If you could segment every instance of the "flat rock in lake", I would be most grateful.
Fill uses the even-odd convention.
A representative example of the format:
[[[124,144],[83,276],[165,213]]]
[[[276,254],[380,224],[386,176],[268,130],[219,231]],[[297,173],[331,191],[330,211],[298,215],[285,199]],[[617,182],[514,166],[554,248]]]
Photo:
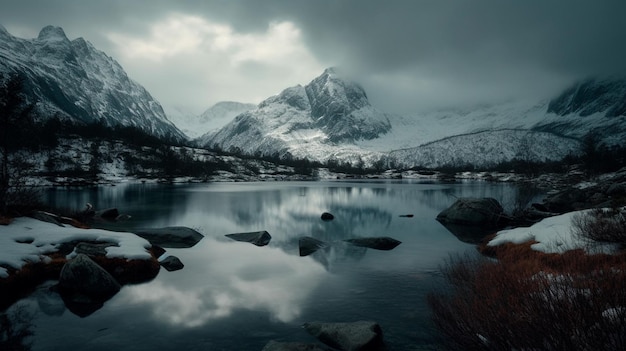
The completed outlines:
[[[370,237],[366,238],[356,238],[343,240],[353,245],[361,247],[365,247],[378,250],[391,250],[401,244],[401,241],[388,237]]]
[[[184,268],[184,265],[177,256],[168,256],[163,259],[159,261],[160,265],[170,272],[180,270]]]
[[[325,248],[329,246],[329,244],[323,241],[310,237],[306,236],[299,239],[299,256],[307,256],[321,249]]]
[[[257,246],[264,246],[268,244],[271,239],[271,235],[266,231],[259,231],[255,232],[250,232],[240,233],[226,234],[225,236],[237,241],[246,242],[251,243]]]
[[[166,248],[188,248],[193,246],[199,242],[205,236],[200,233],[190,228],[181,226],[175,227],[151,228],[134,230],[133,233],[149,241],[151,244],[160,246]]]

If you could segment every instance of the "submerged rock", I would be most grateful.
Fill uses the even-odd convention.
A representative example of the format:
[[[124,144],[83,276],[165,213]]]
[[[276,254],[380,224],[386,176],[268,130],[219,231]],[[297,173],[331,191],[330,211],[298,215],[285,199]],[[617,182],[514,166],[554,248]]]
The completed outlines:
[[[246,242],[251,243],[257,246],[263,246],[268,245],[271,239],[271,235],[266,231],[259,231],[255,232],[250,232],[240,233],[226,234],[225,236],[237,241]]]
[[[321,249],[325,248],[329,246],[329,244],[323,241],[307,236],[308,237],[303,237],[299,239],[299,255],[303,257],[303,256],[307,256]]]
[[[192,247],[200,241],[205,236],[200,233],[190,228],[181,226],[177,227],[152,228],[135,230],[133,233],[149,241],[151,244],[160,246],[166,248],[187,248]]]
[[[378,323],[371,321],[358,321],[350,323],[337,323],[315,322],[305,323],[303,327],[309,333],[325,344],[334,348],[341,350],[351,351],[380,350],[384,349],[382,330]]]
[[[262,350],[263,351],[332,351],[329,349],[316,344],[295,342],[278,342],[273,340],[268,342]]]
[[[343,240],[353,245],[361,247],[365,247],[378,250],[391,250],[401,244],[401,241],[388,237],[371,237],[367,238],[356,238]]]

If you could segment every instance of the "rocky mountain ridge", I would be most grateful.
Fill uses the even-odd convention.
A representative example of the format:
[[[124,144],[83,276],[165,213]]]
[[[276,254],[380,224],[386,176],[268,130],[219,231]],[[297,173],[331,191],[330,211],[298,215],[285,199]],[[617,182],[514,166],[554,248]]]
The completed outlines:
[[[123,68],[113,59],[81,37],[70,41],[60,27],[47,26],[41,30],[37,38],[31,39],[23,39],[15,37],[8,33],[5,28],[0,27],[0,72],[1,76],[18,75],[23,77],[26,98],[30,103],[34,103],[39,117],[45,119],[55,116],[61,119],[81,123],[102,123],[108,126],[130,126],[138,128],[151,135],[179,140],[184,140],[185,136],[173,123],[168,120],[160,104],[141,85],[129,78]]]

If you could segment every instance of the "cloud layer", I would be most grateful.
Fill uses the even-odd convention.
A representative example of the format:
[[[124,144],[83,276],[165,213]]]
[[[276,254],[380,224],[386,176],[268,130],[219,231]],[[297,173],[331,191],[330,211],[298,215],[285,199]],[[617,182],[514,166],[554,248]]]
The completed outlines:
[[[13,35],[33,38],[43,26],[50,24],[63,27],[70,38],[83,37],[118,60],[132,77],[147,88],[167,108],[178,106],[197,113],[220,100],[257,102],[289,86],[307,83],[329,66],[341,67],[365,87],[374,105],[392,112],[410,112],[439,107],[492,102],[509,98],[532,97],[550,97],[572,81],[596,75],[626,74],[626,22],[622,18],[626,10],[626,1],[572,1],[565,2],[532,0],[522,2],[487,0],[466,1],[348,0],[293,1],[287,0],[247,1],[242,0],[220,1],[111,0],[106,2],[68,0],[62,1],[25,0],[3,5],[0,21]]]

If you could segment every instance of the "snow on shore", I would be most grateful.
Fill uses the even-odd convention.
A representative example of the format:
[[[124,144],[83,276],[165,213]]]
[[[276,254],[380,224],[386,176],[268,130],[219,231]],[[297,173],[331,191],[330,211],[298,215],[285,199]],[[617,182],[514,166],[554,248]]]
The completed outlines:
[[[614,252],[618,246],[612,244],[600,243],[589,240],[576,234],[573,228],[572,220],[576,215],[581,215],[590,210],[583,210],[566,213],[561,215],[546,218],[539,222],[529,227],[521,227],[499,231],[494,238],[486,245],[491,246],[498,246],[507,243],[519,244],[530,241],[537,241],[531,247],[532,249],[546,253],[562,253],[570,250],[583,249],[588,252],[593,253],[603,252],[606,253]]]
[[[118,245],[106,248],[106,256],[110,258],[143,259],[149,259],[152,255],[146,250],[152,246],[148,241],[129,232],[114,232],[97,229],[82,229],[69,226],[62,226],[25,217],[15,218],[10,225],[0,225],[0,278],[8,278],[7,266],[18,270],[28,263],[44,262],[49,259],[46,255],[56,251],[60,244],[73,241],[89,241],[106,242]],[[73,252],[67,258],[73,257]]]

